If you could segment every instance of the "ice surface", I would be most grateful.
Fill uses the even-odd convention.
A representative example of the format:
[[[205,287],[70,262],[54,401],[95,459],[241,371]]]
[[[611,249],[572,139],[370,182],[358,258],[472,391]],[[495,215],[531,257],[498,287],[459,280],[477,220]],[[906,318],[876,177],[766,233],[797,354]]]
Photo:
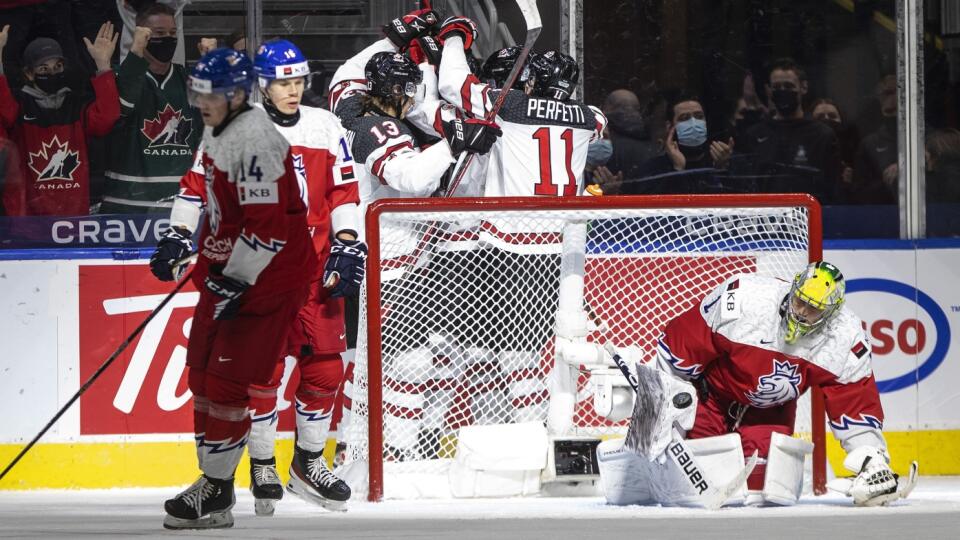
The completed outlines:
[[[713,512],[697,509],[606,505],[601,498],[547,498],[362,502],[352,502],[347,513],[330,513],[287,494],[273,517],[255,517],[250,493],[238,490],[234,513],[237,525],[229,530],[174,533],[162,530],[163,500],[177,493],[176,489],[125,489],[103,490],[0,492],[0,538],[89,537],[112,537],[165,538],[188,535],[241,538],[448,538],[465,539],[548,538],[552,540],[603,538],[619,539],[690,537],[703,538],[885,538],[957,538],[960,525],[960,477],[924,477],[910,498],[885,508],[854,508],[849,500],[839,494],[804,498],[797,506],[785,508],[726,508]]]

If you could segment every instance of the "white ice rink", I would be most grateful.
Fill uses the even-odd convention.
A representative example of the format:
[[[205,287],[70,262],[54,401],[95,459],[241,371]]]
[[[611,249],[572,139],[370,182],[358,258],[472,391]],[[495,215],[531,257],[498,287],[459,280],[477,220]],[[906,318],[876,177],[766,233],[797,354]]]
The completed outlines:
[[[809,538],[818,540],[858,538],[935,539],[960,539],[960,477],[925,477],[909,499],[885,508],[856,508],[839,494],[804,498],[799,505],[789,508],[727,508],[714,512],[692,509],[649,507],[610,507],[597,498],[544,498],[423,501],[354,502],[347,513],[330,513],[287,494],[273,517],[255,517],[250,493],[238,490],[234,529],[203,531],[167,531],[162,528],[162,501],[178,492],[174,489],[122,489],[112,490],[0,492],[0,538],[169,538],[175,536],[245,538],[320,538],[338,540],[361,538],[450,538],[458,540],[519,538],[641,540],[651,538],[709,539],[714,538]]]

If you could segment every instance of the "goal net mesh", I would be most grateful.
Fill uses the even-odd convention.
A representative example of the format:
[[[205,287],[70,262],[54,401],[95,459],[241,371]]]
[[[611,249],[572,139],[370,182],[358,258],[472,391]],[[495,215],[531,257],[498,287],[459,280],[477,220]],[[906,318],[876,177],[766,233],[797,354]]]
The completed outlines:
[[[564,263],[564,234],[576,223],[587,233],[577,246],[583,261],[571,273],[583,275],[580,295],[592,323],[582,341],[634,348],[642,359],[650,358],[663,327],[730,276],[749,272],[789,280],[810,261],[809,212],[805,206],[682,208],[514,208],[506,204],[492,210],[472,211],[469,202],[456,211],[386,210],[380,213],[371,245],[369,268],[378,267],[378,279],[369,279],[361,298],[360,326],[351,387],[346,393],[352,409],[340,436],[347,446],[340,469],[357,494],[366,493],[368,474],[382,479],[386,497],[422,497],[434,492],[427,483],[443,484],[445,468],[456,451],[458,430],[464,426],[547,420],[555,361],[557,307],[571,271]],[[594,405],[595,388],[588,370],[573,371],[576,380],[575,403],[563,434],[605,437],[625,432],[627,420],[613,421],[599,414]],[[383,416],[375,427],[382,435],[382,448],[371,448],[369,437],[371,399],[376,399]],[[796,431],[810,439],[809,397],[800,402]],[[369,470],[370,451],[382,453],[383,470]],[[371,371],[379,372],[379,391],[370,392]]]

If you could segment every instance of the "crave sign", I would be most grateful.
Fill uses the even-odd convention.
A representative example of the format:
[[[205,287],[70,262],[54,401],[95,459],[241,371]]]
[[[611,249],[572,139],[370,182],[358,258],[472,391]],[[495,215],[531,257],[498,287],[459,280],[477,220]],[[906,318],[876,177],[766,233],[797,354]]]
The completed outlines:
[[[199,294],[191,283],[186,285],[154,318],[143,331],[80,398],[80,435],[113,435],[193,432],[191,393],[187,386],[185,363],[189,331]],[[85,382],[170,292],[174,284],[157,281],[145,264],[131,265],[83,265],[79,267],[79,334],[80,380]],[[284,431],[292,429],[293,421],[289,414],[281,414],[279,428]],[[277,402],[281,411],[290,408],[290,395]],[[286,376],[280,394],[291,387]]]

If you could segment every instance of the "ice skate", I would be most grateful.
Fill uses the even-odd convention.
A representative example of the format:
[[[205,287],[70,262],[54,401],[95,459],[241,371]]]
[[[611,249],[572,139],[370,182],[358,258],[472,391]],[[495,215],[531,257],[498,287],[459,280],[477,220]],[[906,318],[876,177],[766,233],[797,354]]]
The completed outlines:
[[[235,497],[232,477],[228,480],[218,480],[202,475],[197,481],[174,498],[167,500],[164,505],[167,515],[164,520],[163,526],[168,529],[194,529],[229,528],[233,526],[234,522],[231,509],[235,503]]]
[[[259,516],[273,516],[277,502],[283,498],[283,486],[278,475],[275,458],[263,459],[256,459],[250,458],[250,490],[255,498],[255,513]]]
[[[296,447],[290,470],[290,480],[287,485],[287,490],[311,503],[317,504],[331,511],[345,511],[347,502],[351,494],[350,487],[327,468],[322,452],[309,452]]]

